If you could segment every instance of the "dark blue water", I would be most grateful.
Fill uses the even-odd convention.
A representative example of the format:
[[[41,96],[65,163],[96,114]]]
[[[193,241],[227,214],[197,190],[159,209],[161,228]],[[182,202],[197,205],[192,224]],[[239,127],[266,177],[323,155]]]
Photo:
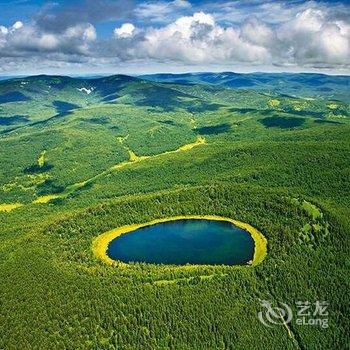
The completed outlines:
[[[165,222],[141,228],[118,237],[110,242],[107,253],[111,259],[126,262],[142,262],[162,264],[175,264],[180,265],[188,263],[195,264],[214,264],[237,265],[244,264],[253,259],[254,251],[254,242],[250,234],[228,222],[209,220],[200,220],[190,219]]]

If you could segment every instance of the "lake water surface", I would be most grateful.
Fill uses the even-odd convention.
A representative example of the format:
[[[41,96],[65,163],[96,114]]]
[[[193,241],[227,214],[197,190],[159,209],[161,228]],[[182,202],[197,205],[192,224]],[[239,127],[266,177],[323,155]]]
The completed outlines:
[[[237,227],[231,223],[223,221],[207,220],[203,219],[187,219],[165,222],[143,227],[129,233],[124,234],[116,238],[109,243],[107,254],[111,259],[126,262],[143,262],[161,264],[173,264],[182,265],[187,263],[194,264],[208,264],[213,265],[217,264],[234,265],[246,264],[248,261],[253,260],[254,250],[254,242],[250,234],[246,231]]]

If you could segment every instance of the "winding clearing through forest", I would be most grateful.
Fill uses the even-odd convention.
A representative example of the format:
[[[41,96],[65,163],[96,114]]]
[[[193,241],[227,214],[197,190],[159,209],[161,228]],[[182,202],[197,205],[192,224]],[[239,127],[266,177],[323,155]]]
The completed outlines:
[[[196,147],[206,144],[205,138],[201,136],[198,136],[195,142],[190,143],[182,146],[175,150],[171,151],[167,151],[156,155],[150,156],[137,156],[132,150],[125,146],[125,148],[129,155],[129,160],[124,161],[111,167],[92,177],[84,181],[80,182],[67,186],[63,192],[55,194],[50,194],[37,197],[36,199],[32,201],[32,204],[45,204],[55,199],[63,199],[67,197],[74,192],[85,187],[93,183],[97,180],[105,176],[115,172],[128,166],[136,164],[146,160],[150,160],[164,156],[174,154],[176,153],[189,151]],[[9,211],[19,207],[23,206],[23,204],[18,203],[16,204],[8,204],[0,206],[0,211]],[[127,139],[128,135],[124,138],[118,138],[119,143],[123,143]]]

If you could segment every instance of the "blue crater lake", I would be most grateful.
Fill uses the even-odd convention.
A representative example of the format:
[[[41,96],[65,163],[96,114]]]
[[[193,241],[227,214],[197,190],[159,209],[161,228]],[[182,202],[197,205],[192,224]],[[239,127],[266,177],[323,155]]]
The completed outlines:
[[[253,260],[254,250],[254,242],[249,232],[237,227],[230,222],[200,219],[188,219],[165,222],[143,227],[122,235],[114,239],[110,242],[107,250],[107,254],[111,259],[126,262],[141,262],[161,264],[174,264],[178,265],[189,264],[200,264],[216,265],[220,264],[229,265],[241,265]]]

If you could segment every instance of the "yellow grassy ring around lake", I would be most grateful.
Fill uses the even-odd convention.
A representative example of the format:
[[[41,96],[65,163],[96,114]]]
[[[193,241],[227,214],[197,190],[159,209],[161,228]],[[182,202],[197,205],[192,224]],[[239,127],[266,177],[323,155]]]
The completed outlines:
[[[254,256],[251,264],[255,266],[261,263],[264,259],[267,253],[267,241],[263,234],[249,224],[229,218],[212,215],[191,215],[187,216],[178,216],[156,219],[146,223],[134,224],[122,226],[103,233],[95,238],[94,239],[92,245],[92,249],[94,256],[100,259],[110,265],[114,265],[118,263],[107,255],[108,244],[114,239],[122,235],[138,229],[144,227],[166,222],[187,219],[200,219],[231,222],[234,225],[249,232],[254,241]],[[122,265],[127,266],[128,264],[118,262]]]

